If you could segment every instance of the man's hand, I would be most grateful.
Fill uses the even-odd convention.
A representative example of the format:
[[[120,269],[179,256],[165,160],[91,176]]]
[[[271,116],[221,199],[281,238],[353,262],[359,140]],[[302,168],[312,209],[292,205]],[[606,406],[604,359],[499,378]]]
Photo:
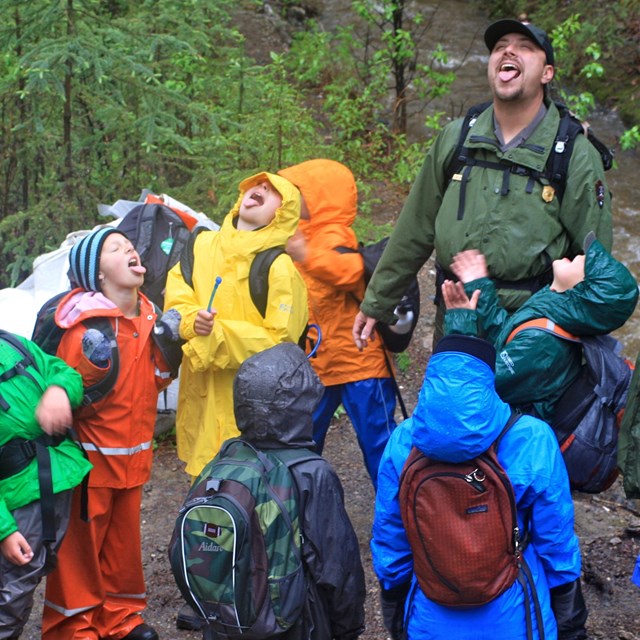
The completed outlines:
[[[477,304],[480,294],[480,290],[475,290],[470,299],[468,298],[463,285],[461,282],[454,282],[450,280],[445,280],[442,286],[442,294],[446,309],[465,309],[474,310],[477,308]]]
[[[468,250],[455,254],[450,269],[464,284],[477,279],[489,276],[486,260],[483,254],[476,250]]]
[[[69,399],[66,392],[62,387],[56,386],[49,386],[40,399],[35,412],[36,418],[41,428],[49,435],[60,434],[64,433],[72,424],[72,410]]]
[[[0,551],[6,559],[16,565],[21,566],[26,564],[32,560],[34,555],[30,546],[24,537],[19,531],[16,531],[0,541]]]
[[[368,345],[369,340],[375,340],[375,330],[374,330],[377,320],[366,315],[361,311],[359,311],[354,321],[352,333],[356,346],[360,351]]]
[[[295,262],[304,262],[307,255],[307,245],[303,233],[298,229],[292,237],[288,241],[286,247],[286,251]]]
[[[194,323],[194,330],[197,336],[206,336],[210,335],[213,329],[215,317],[217,313],[215,309],[210,312],[204,309],[198,311]]]

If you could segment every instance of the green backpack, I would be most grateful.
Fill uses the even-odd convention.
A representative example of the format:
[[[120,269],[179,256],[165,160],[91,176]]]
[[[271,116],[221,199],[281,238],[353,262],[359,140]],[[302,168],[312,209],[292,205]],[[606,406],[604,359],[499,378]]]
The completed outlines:
[[[291,627],[302,613],[307,598],[307,588],[301,549],[302,536],[298,516],[297,488],[289,467],[304,460],[318,459],[318,455],[306,449],[284,449],[260,451],[241,439],[233,439],[226,442],[220,452],[205,468],[192,486],[178,515],[169,548],[171,568],[182,595],[220,640],[231,638],[261,640],[282,633]]]

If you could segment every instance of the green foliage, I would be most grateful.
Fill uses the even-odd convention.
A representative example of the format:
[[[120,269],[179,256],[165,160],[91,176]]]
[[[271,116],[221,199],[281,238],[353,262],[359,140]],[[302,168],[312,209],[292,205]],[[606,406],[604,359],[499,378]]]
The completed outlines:
[[[399,371],[403,373],[407,371],[411,365],[411,358],[408,352],[404,351],[395,355],[396,364]]]
[[[629,150],[634,148],[640,145],[640,125],[635,125],[624,132],[620,139],[620,143],[621,149],[625,150]]]
[[[555,83],[560,86],[559,92],[561,100],[581,119],[585,119],[595,106],[595,100],[592,92],[586,91],[575,94],[564,89],[564,83],[569,73],[570,66],[557,65],[555,71]],[[576,36],[582,29],[582,21],[579,13],[572,15],[556,26],[550,34],[556,56],[560,59],[569,57],[570,44]],[[584,52],[591,59],[580,69],[580,74],[587,78],[603,75],[604,71],[602,65],[597,62],[601,55],[600,48],[596,43],[590,43]]]
[[[376,242],[380,240],[391,233],[393,229],[392,223],[376,224],[366,215],[362,215],[362,211],[356,218],[353,225],[353,228],[359,241],[367,244]]]
[[[435,98],[447,94],[455,77],[455,73],[442,70],[447,61],[447,55],[440,45],[426,54],[427,62],[422,61],[423,39],[430,25],[420,12],[410,13],[406,0],[352,0],[352,7],[365,26],[360,55],[361,76],[368,84],[372,78],[385,78],[390,75],[392,82],[391,88],[395,97],[392,113],[392,132],[402,134],[406,132],[409,105],[418,100],[423,106]]]

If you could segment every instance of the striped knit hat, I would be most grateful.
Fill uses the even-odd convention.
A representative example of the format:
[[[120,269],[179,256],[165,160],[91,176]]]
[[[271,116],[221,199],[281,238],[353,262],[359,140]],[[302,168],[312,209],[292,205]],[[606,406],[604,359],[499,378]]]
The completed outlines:
[[[69,272],[69,278],[73,286],[77,286],[89,291],[101,292],[101,288],[99,279],[100,265],[100,256],[103,245],[108,235],[115,233],[124,234],[115,227],[102,227],[92,232],[75,243],[71,248],[69,256],[70,267]]]

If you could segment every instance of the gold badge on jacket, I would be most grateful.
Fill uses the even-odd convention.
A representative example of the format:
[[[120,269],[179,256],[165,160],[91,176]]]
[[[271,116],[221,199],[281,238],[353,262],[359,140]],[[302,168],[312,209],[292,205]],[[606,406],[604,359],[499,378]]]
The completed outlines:
[[[544,202],[549,203],[553,201],[555,193],[554,187],[550,185],[544,185],[542,192],[542,198]]]

